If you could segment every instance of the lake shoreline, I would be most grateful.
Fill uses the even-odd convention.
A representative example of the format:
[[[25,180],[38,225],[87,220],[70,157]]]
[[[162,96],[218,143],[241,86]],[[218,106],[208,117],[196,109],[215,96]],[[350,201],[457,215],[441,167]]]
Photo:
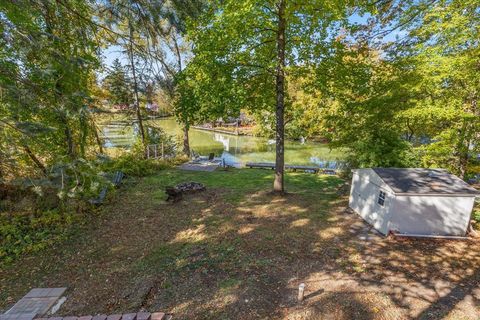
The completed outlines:
[[[273,162],[275,158],[275,145],[274,140],[266,138],[247,135],[237,135],[222,129],[214,128],[207,130],[203,127],[194,126],[190,132],[190,142],[191,150],[198,154],[205,155],[212,153],[225,160],[228,165],[243,166],[248,162]],[[285,162],[294,165],[315,165],[326,168],[336,168],[345,158],[345,151],[336,149],[330,150],[328,143],[309,141],[303,143],[293,140],[285,140]],[[110,114],[110,117],[104,117],[99,125],[101,137],[104,143],[105,148],[122,148],[127,149],[134,144],[139,133],[138,122],[127,115],[119,116]],[[169,118],[151,119],[144,124],[162,128],[168,134],[176,137],[180,141],[183,134],[181,126],[173,118]]]

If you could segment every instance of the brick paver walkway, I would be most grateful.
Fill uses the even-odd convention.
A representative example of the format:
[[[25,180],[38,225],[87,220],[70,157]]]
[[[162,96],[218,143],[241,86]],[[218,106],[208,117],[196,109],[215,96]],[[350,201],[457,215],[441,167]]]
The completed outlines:
[[[120,314],[87,316],[75,317],[77,316],[43,318],[45,316],[60,299],[66,290],[66,288],[35,288],[30,291],[9,310],[5,313],[0,315],[0,320],[84,320],[170,320],[173,316],[160,312],[152,313],[144,312]]]
[[[151,313],[147,312],[139,312],[137,313],[117,314],[107,315],[103,315],[74,317],[71,316],[67,317],[63,317],[37,318],[34,320],[169,320],[173,317],[170,315],[168,315],[162,312]]]
[[[35,288],[29,292],[4,314],[0,315],[0,320],[31,320],[36,317],[45,315],[55,304],[62,296],[67,288]]]

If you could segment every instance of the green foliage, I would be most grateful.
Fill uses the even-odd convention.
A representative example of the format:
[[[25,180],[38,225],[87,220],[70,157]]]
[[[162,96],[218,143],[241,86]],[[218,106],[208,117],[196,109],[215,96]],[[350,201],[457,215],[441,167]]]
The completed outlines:
[[[148,133],[147,138],[149,144],[157,144],[158,146],[157,152],[159,157],[161,154],[161,146],[163,142],[165,158],[163,159],[145,158],[146,150],[142,142],[139,140],[132,146],[129,152],[114,158],[102,161],[100,165],[100,169],[105,172],[113,173],[116,171],[121,171],[128,176],[137,177],[141,177],[148,176],[158,171],[177,165],[186,161],[187,159],[177,155],[176,151],[178,147],[174,137],[165,133],[161,128],[154,126],[148,126],[146,132]]]
[[[163,151],[164,155],[171,157],[176,155],[179,148],[179,146],[175,138],[175,136],[167,134],[159,125],[152,124],[146,126],[146,131],[148,144],[155,145],[158,147],[157,152],[159,153]]]
[[[462,177],[466,175],[475,157],[480,151],[477,141],[480,136],[480,110],[478,102],[480,83],[478,68],[480,15],[477,0],[467,0],[465,1],[437,1],[430,3],[423,1],[413,4],[407,4],[407,9],[399,19],[415,16],[414,22],[406,25],[409,41],[391,49],[391,58],[397,61],[414,76],[409,79],[403,79],[401,84],[411,92],[409,109],[399,113],[395,120],[400,121],[410,142],[417,147],[423,166],[432,166],[445,167]],[[414,137],[429,141],[424,146],[419,144]]]
[[[257,119],[264,115],[268,116],[266,129],[274,128],[271,120],[275,118],[276,156],[276,172],[274,190],[284,192],[283,176],[285,124],[284,117],[295,113],[290,112],[293,101],[286,90],[287,74],[297,72],[317,64],[328,55],[336,41],[331,35],[340,32],[342,24],[346,22],[350,7],[351,1],[309,1],[300,3],[282,0],[276,1],[259,1],[253,0],[233,1],[210,1],[211,5],[202,16],[192,22],[189,35],[194,43],[194,57],[190,63],[192,91],[200,114],[206,114],[214,118],[217,114],[230,115],[237,115],[243,107],[257,114]],[[286,133],[295,136],[306,133],[302,121],[297,121],[294,128]],[[297,108],[297,117],[302,116],[301,108]]]
[[[414,164],[411,145],[403,139],[402,123],[395,121],[396,114],[409,107],[408,101],[409,93],[401,84],[409,74],[402,74],[400,67],[393,63],[384,60],[380,57],[378,52],[367,47],[353,46],[347,42],[342,42],[337,45],[335,56],[323,62],[323,68],[317,70],[317,77],[312,78],[309,84],[320,97],[318,111],[323,113],[318,127],[320,131],[331,143],[331,147],[342,147],[347,149],[350,155],[348,159],[351,167],[378,167],[385,166],[406,167]]]
[[[286,138],[296,140],[302,138],[308,139],[317,137],[323,134],[322,120],[324,116],[324,111],[320,108],[324,102],[321,94],[319,90],[314,90],[311,85],[315,78],[315,73],[311,70],[296,70],[292,69],[291,72],[287,72],[287,94],[289,99],[285,113],[285,134]],[[256,127],[256,135],[273,138],[275,135],[275,113],[268,110],[254,111]]]
[[[480,230],[480,206],[478,203],[474,208],[472,214],[472,220],[475,222],[472,224],[476,230]]]
[[[90,88],[93,71],[98,67],[97,46],[94,35],[97,30],[87,19],[93,15],[93,8],[85,1],[69,1],[63,5],[50,1],[19,1],[14,4],[10,2],[2,2],[0,9],[2,13],[0,20],[3,35],[0,40],[0,92],[0,127],[2,131],[2,142],[7,145],[4,155],[13,166],[20,164],[27,167],[27,174],[32,167],[41,173],[49,165],[60,161],[86,156],[88,142],[94,139],[93,131],[89,108],[91,103]],[[87,20],[81,18],[77,15],[86,16]],[[17,174],[16,169],[12,168],[13,173]]]
[[[118,58],[114,60],[112,66],[107,75],[103,81],[103,86],[107,89],[109,96],[109,100],[111,104],[118,105],[130,105],[133,101],[130,79],[128,77],[126,72],[124,68],[121,64]]]
[[[119,170],[132,177],[138,177],[147,176],[186,161],[182,158],[174,158],[166,160],[145,159],[137,154],[132,153],[110,160],[95,162],[77,161],[55,166],[50,179],[42,179],[32,180],[20,187],[24,192],[15,191],[15,198],[0,201],[0,263],[11,261],[23,253],[41,250],[69,235],[73,227],[87,221],[87,215],[91,213],[91,206],[87,205],[85,200],[97,197],[101,188],[111,185],[110,178],[115,171]]]
[[[102,187],[109,184],[108,180],[104,177],[98,167],[98,164],[94,161],[89,161],[80,158],[74,161],[62,163],[58,163],[51,167],[48,177],[48,179],[39,179],[40,186],[44,180],[45,186],[54,187],[57,191],[57,196],[61,199],[71,198],[82,199],[89,199],[96,196]],[[33,185],[39,185],[35,181]]]
[[[171,166],[171,162],[167,161],[151,159],[138,158],[135,154],[127,154],[117,158],[111,162],[109,162],[107,166],[108,170],[115,171],[122,171],[128,176],[141,177],[151,175],[157,171],[165,169]]]
[[[480,209],[476,209],[475,211],[474,209],[473,216],[473,220],[480,224]]]
[[[353,142],[348,144],[348,150],[347,163],[348,167],[356,168],[363,167],[416,167],[415,157],[407,142],[399,138],[397,133],[383,129],[381,132],[372,132]]]

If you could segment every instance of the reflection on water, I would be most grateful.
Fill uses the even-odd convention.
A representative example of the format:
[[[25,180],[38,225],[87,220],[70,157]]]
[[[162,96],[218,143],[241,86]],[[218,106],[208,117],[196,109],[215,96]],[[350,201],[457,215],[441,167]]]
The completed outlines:
[[[99,126],[100,127],[104,143],[104,147],[108,148],[111,147],[122,147],[127,148],[133,145],[135,141],[135,138],[138,133],[138,123],[133,122],[119,121],[112,121],[107,124]]]
[[[192,129],[190,132],[190,144],[192,149],[199,154],[205,155],[212,152],[224,159],[227,164],[236,166],[240,166],[248,162],[275,162],[275,144],[271,144],[268,139],[256,137],[227,135],[219,133]],[[335,168],[343,158],[342,152],[336,151],[331,151],[326,144],[308,142],[302,143],[294,141],[285,141],[285,163],[301,165],[314,164],[328,168]],[[107,124],[101,126],[105,147],[121,147],[128,148],[133,144],[138,133],[138,124],[134,122],[116,121],[112,121]],[[154,123],[163,128],[168,134],[179,136],[182,134],[180,126],[176,123],[174,119],[159,119],[157,120],[148,120],[149,123]]]

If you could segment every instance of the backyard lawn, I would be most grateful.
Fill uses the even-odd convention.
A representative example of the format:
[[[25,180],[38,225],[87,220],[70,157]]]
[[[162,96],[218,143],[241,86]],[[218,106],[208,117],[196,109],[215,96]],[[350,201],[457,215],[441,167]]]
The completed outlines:
[[[170,169],[142,179],[127,179],[125,185],[91,216],[90,224],[78,228],[71,238],[39,253],[25,256],[0,270],[0,309],[5,309],[33,287],[68,286],[67,301],[58,312],[63,315],[107,314],[143,310],[174,313],[174,319],[324,319],[480,319],[480,246],[474,241],[401,241],[379,237],[354,214],[346,210],[348,202],[343,181],[335,177],[289,172],[286,177],[287,195],[281,197],[270,194],[273,171],[248,169],[210,172],[189,172]],[[206,184],[206,191],[187,196],[178,203],[166,203],[165,186],[187,181],[196,181]],[[299,283],[306,283],[306,298],[301,304],[296,301]]]

